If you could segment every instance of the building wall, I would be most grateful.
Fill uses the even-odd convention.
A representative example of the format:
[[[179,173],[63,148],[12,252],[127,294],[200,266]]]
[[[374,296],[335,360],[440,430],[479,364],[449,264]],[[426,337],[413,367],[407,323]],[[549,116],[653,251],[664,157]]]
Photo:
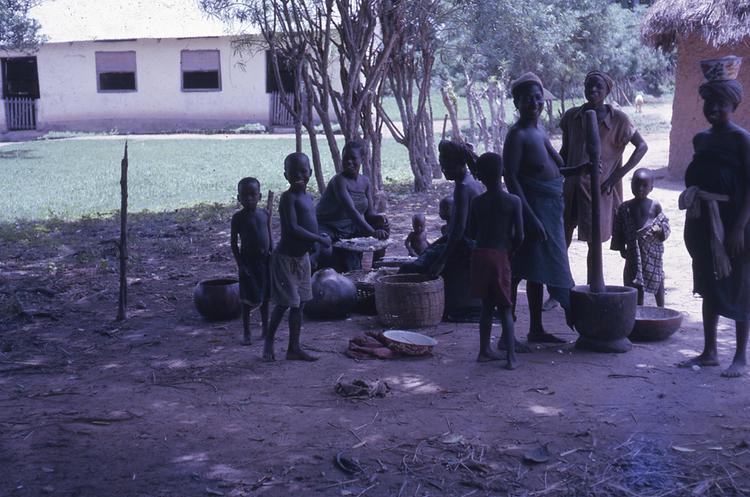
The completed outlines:
[[[37,53],[40,93],[38,104],[38,130],[79,130],[160,131],[231,127],[252,122],[269,123],[269,97],[265,91],[265,52],[236,55],[228,37],[182,39],[142,39],[129,41],[52,43],[42,45]],[[181,86],[180,52],[187,49],[218,49],[220,53],[221,91],[182,91]],[[98,92],[95,56],[96,51],[131,51],[136,51],[136,92]]]
[[[734,115],[734,122],[750,130],[750,77],[750,38],[743,44],[715,48],[708,45],[694,34],[684,39],[678,41],[675,94],[673,104],[672,125],[670,134],[669,169],[671,175],[678,178],[684,177],[684,173],[693,156],[692,140],[694,135],[709,126],[702,113],[703,102],[698,93],[698,88],[704,81],[699,64],[700,60],[716,58],[728,55],[736,55],[744,58],[738,79],[745,89],[745,101],[741,103]]]

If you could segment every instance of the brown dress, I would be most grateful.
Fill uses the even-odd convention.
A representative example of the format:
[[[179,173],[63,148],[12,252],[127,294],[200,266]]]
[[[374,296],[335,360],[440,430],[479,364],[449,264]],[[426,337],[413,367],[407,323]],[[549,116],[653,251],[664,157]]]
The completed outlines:
[[[607,111],[606,117],[599,124],[599,129],[601,144],[601,170],[600,179],[602,183],[617,169],[622,166],[623,151],[632,138],[636,130],[626,113],[605,104]],[[578,226],[578,240],[590,241],[592,220],[591,207],[591,187],[589,174],[565,178],[564,193],[564,218],[566,225],[574,224]],[[568,148],[566,162],[566,166],[576,166],[589,161],[585,143],[584,111],[582,107],[575,107],[565,112],[560,123],[561,130],[567,137]],[[613,221],[616,210],[622,202],[623,194],[622,182],[618,182],[611,194],[602,194],[600,208],[601,242],[607,241],[611,238]]]

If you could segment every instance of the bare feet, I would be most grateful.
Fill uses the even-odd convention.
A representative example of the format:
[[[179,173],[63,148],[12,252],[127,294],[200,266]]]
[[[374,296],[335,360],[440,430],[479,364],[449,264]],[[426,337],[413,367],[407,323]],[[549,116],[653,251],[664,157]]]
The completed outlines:
[[[530,332],[527,336],[527,340],[531,343],[556,343],[560,344],[562,343],[566,343],[566,341],[546,332],[542,330],[537,332]]]
[[[515,340],[514,348],[516,353],[531,353],[532,351],[528,344]],[[503,339],[502,338],[498,340],[497,348],[500,350],[505,351],[506,349]]]
[[[513,370],[517,368],[519,365],[519,363],[515,357],[508,357],[506,362],[505,369],[509,370]]]
[[[498,353],[494,351],[490,348],[485,349],[480,351],[477,357],[477,362],[487,362],[501,360],[502,358]]]
[[[277,359],[275,359],[275,355],[273,349],[269,349],[268,347],[264,348],[263,357],[263,361],[266,362],[273,362]]]
[[[714,354],[705,353],[705,352],[698,356],[678,363],[677,366],[681,368],[690,368],[694,366],[709,367],[715,366],[719,366],[719,362],[717,356]]]
[[[739,361],[733,361],[731,365],[721,373],[721,377],[732,378],[736,378],[742,376],[745,372],[747,366],[745,362]]]
[[[296,350],[291,350],[287,351],[286,358],[288,360],[295,360],[311,362],[317,361],[318,357],[313,356],[305,352],[301,349]]]

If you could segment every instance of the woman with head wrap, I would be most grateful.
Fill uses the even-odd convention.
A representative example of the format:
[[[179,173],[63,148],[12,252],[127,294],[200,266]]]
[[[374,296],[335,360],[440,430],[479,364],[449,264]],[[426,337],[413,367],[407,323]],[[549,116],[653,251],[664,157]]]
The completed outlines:
[[[443,275],[446,281],[446,314],[450,320],[464,320],[458,315],[469,309],[462,309],[467,302],[461,302],[459,298],[453,299],[453,295],[462,295],[464,301],[469,292],[467,269],[474,242],[466,237],[466,231],[469,209],[472,200],[484,191],[484,187],[474,177],[472,172],[477,158],[469,144],[442,140],[438,148],[440,165],[446,179],[454,182],[453,203],[447,234],[443,237],[445,241],[431,245],[415,262],[402,266],[399,273],[417,273],[437,275]],[[466,275],[465,281],[453,278],[457,269]],[[480,306],[477,300],[476,307]]]
[[[607,74],[597,70],[587,73],[584,83],[584,91],[587,102],[582,106],[569,109],[561,118],[560,127],[562,131],[562,146],[560,153],[567,166],[576,166],[590,161],[586,150],[584,112],[592,109],[596,111],[601,143],[601,178],[600,225],[602,242],[609,240],[611,236],[614,213],[623,200],[622,179],[624,175],[638,164],[648,150],[648,146],[625,113],[605,103],[605,99],[614,87],[614,80]],[[591,244],[591,230],[592,220],[590,175],[573,176],[565,179],[564,196],[565,207],[564,216],[566,244],[570,246],[574,229],[578,227],[578,239]],[[636,148],[625,164],[622,163],[624,148],[631,142]]]
[[[700,85],[699,94],[704,99],[703,112],[711,127],[693,138],[694,156],[685,173],[686,190],[680,197],[680,208],[687,210],[684,234],[686,246],[692,258],[693,290],[703,297],[702,310],[705,343],[703,353],[679,365],[686,367],[719,365],[717,349],[717,323],[719,315],[734,320],[736,324],[737,348],[732,364],[721,375],[728,377],[739,377],[746,369],[746,349],[750,316],[750,246],[748,242],[750,214],[750,133],[731,121],[732,115],[742,99],[742,85],[735,80],[713,80]]]

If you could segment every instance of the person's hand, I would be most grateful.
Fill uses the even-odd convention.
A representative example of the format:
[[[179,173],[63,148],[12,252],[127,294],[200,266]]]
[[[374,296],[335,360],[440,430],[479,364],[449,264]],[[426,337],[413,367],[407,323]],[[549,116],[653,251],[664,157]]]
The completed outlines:
[[[544,227],[540,221],[533,216],[529,221],[529,227],[527,236],[533,240],[542,241],[546,241],[548,237],[546,231]]]
[[[240,268],[241,272],[248,276],[252,277],[250,266],[246,264],[242,264]]]
[[[601,185],[601,192],[604,194],[611,194],[614,187],[618,184],[619,179],[614,177],[614,175],[609,176]]]
[[[433,263],[428,270],[428,274],[433,277],[437,277],[443,272],[445,265],[445,261],[439,259]]]
[[[740,255],[744,250],[745,246],[745,242],[744,231],[743,227],[739,227],[735,226],[731,231],[728,237],[726,242],[727,250],[730,256],[734,257]]]
[[[330,247],[332,243],[331,239],[327,233],[322,233],[320,236],[320,240],[319,242],[322,246],[326,248]]]
[[[373,234],[373,236],[379,240],[383,240],[388,239],[389,235],[387,231],[383,229],[376,229]]]

